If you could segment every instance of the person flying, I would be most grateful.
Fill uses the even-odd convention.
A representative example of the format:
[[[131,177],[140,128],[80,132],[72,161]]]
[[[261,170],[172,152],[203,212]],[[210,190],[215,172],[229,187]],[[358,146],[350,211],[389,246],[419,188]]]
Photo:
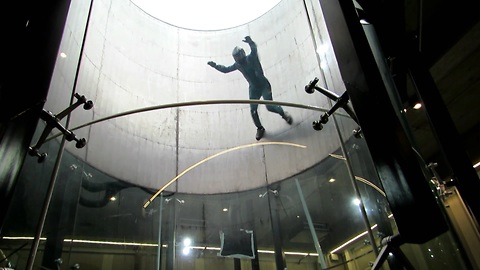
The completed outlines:
[[[264,100],[273,100],[271,85],[267,78],[265,76],[258,55],[257,46],[250,36],[246,36],[243,41],[249,45],[251,51],[249,55],[246,54],[243,48],[236,46],[233,50],[232,55],[235,62],[229,66],[219,65],[212,61],[208,61],[208,65],[223,73],[228,73],[237,70],[241,72],[249,84],[249,98],[252,100],[259,100],[262,96]],[[250,110],[253,121],[257,129],[256,136],[256,140],[259,140],[264,136],[265,130],[260,120],[258,113],[258,104],[250,104]],[[291,115],[280,106],[267,104],[266,107],[268,111],[279,114],[287,123],[291,125],[293,121]]]

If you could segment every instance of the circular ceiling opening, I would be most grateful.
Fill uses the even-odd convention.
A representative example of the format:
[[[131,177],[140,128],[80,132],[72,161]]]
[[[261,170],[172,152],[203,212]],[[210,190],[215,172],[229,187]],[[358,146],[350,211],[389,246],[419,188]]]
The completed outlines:
[[[130,0],[136,5],[144,11],[154,17],[160,20],[178,27],[196,30],[217,30],[235,27],[249,22],[261,16],[278,4],[282,0],[264,0],[260,1],[256,0],[205,0],[201,1],[195,0],[177,0],[173,1],[167,0]]]

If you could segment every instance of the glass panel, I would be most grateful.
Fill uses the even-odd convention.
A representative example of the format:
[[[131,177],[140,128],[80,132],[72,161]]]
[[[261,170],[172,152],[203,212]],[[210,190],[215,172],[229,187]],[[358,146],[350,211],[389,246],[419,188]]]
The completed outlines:
[[[266,269],[275,264],[273,238],[270,209],[277,214],[281,229],[282,246],[287,266],[294,269],[310,269],[320,262],[297,184],[298,180],[327,266],[333,269],[347,265],[349,269],[361,269],[374,261],[375,257],[358,206],[353,203],[355,195],[345,169],[344,160],[329,158],[305,173],[266,188],[232,194],[210,195],[175,194],[162,197],[162,224],[159,228],[159,199],[147,211],[140,207],[151,193],[106,176],[66,153],[53,199],[42,238],[35,265],[39,265],[46,258],[57,254],[65,266],[73,266],[78,263],[85,268],[94,269],[101,266],[110,269],[154,269],[159,258],[163,269],[167,269],[169,257],[168,246],[175,245],[176,269],[202,269],[207,266],[217,269],[235,269],[235,260],[239,260],[243,269],[251,269],[252,260],[218,256],[221,244],[220,231],[240,229],[252,229],[255,233],[260,269]],[[32,177],[40,174],[47,166],[39,166],[33,159],[28,170],[30,176],[22,174],[14,205],[3,232],[2,251],[9,256],[7,260],[20,269],[25,266],[36,223],[33,217],[40,207],[48,177]],[[403,245],[402,249],[414,265],[420,267],[427,265],[464,265],[449,233],[423,245]],[[380,192],[362,181],[359,188],[371,196]],[[190,254],[182,254],[185,237],[192,238]],[[158,229],[162,229],[162,244],[161,257],[157,257]],[[375,219],[369,217],[372,222],[376,239],[381,236]],[[26,190],[39,190],[30,194],[24,194]],[[355,239],[346,246],[340,247],[350,239]],[[104,200],[115,195],[116,201]],[[393,219],[389,219],[390,224],[395,231]],[[47,247],[53,241],[53,246]]]
[[[6,223],[1,232],[0,249],[4,255],[1,267],[9,262],[14,268],[26,269],[33,244],[38,240],[33,269],[135,269],[189,270],[218,269],[251,270],[288,269],[366,269],[371,267],[384,246],[381,239],[399,233],[364,140],[351,132],[359,125],[341,108],[316,130],[311,127],[333,106],[335,98],[316,92],[309,96],[304,91],[308,81],[319,77],[317,85],[340,95],[345,91],[317,1],[301,5],[291,0],[281,1],[274,9],[251,24],[218,32],[205,32],[174,28],[145,15],[128,1],[95,1],[86,42],[82,43],[88,8],[86,2],[73,1],[61,49],[68,56],[58,61],[46,107],[56,112],[68,106],[72,89],[95,100],[94,110],[73,112],[70,125],[78,136],[87,138],[87,148],[78,149],[68,141],[55,177],[54,172],[61,137],[51,138],[42,147],[50,156],[40,165],[35,158],[26,157]],[[267,129],[264,139],[257,142],[248,102],[234,102],[202,108],[179,104],[185,101],[246,100],[248,87],[239,73],[235,75],[211,74],[206,63],[212,55],[231,63],[230,51],[218,52],[218,48],[243,37],[246,33],[257,33],[264,71],[270,78],[275,99],[291,102],[284,106],[293,116],[294,122],[290,125],[260,104],[259,113]],[[449,232],[422,245],[403,245],[402,250],[417,269],[466,268],[454,234]],[[52,177],[55,183],[45,222],[38,226]],[[390,257],[383,267],[395,269],[403,263]],[[85,45],[78,71],[78,84],[74,85],[81,45]],[[35,139],[46,125],[40,122]],[[41,238],[35,236],[41,228]]]

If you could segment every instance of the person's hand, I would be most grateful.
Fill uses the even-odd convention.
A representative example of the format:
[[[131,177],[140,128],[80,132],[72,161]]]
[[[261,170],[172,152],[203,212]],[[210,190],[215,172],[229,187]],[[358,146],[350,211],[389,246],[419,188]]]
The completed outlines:
[[[245,40],[241,40],[244,42],[249,43],[253,42],[250,36],[247,36],[243,39]]]
[[[216,63],[212,61],[208,61],[210,62],[206,63],[212,67],[215,67],[216,65]]]

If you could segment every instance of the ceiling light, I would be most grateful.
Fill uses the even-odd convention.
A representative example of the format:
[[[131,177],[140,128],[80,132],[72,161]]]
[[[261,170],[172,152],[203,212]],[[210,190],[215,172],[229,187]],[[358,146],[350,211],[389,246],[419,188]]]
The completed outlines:
[[[358,205],[362,204],[361,203],[360,199],[356,198],[353,200],[353,203],[358,206]]]
[[[360,23],[363,25],[369,25],[370,24],[367,20],[363,19],[360,19]]]
[[[412,107],[417,110],[421,108],[422,106],[422,104],[421,103],[417,103]]]

